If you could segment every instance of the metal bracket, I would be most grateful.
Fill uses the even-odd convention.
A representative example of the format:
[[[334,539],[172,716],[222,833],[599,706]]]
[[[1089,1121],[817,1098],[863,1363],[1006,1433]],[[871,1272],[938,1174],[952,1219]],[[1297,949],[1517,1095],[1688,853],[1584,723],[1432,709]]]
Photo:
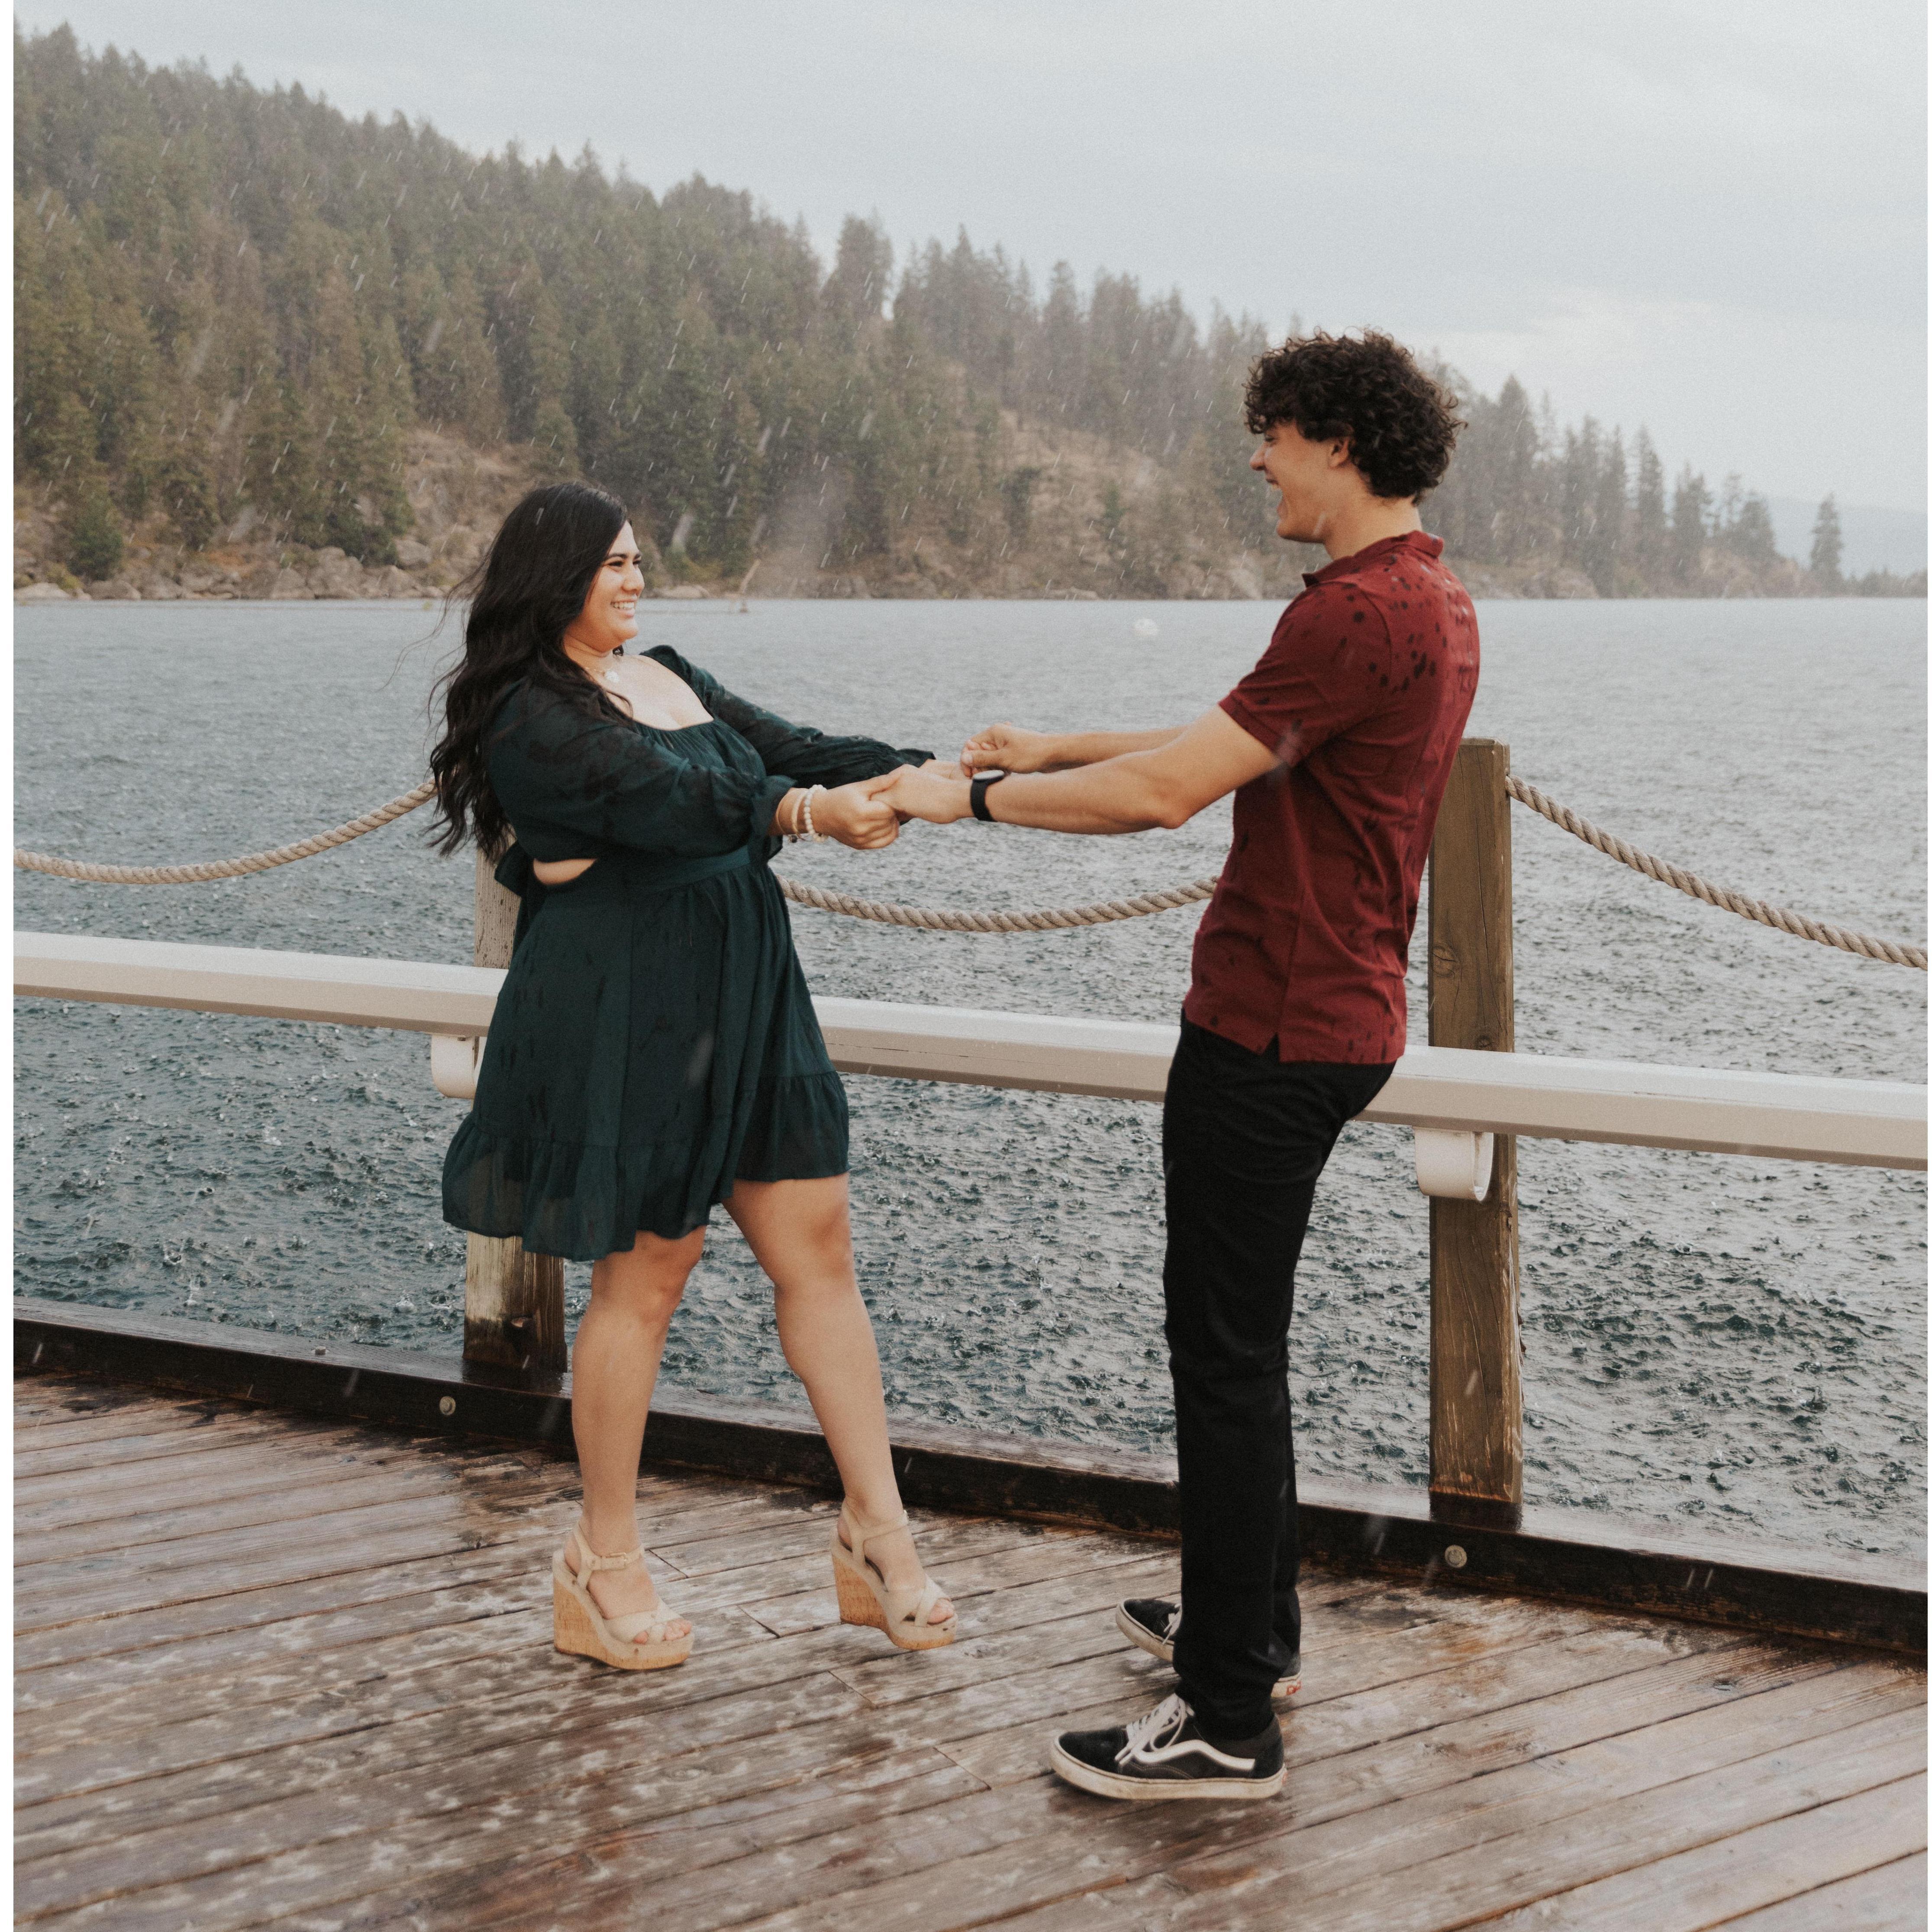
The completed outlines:
[[[430,1061],[432,1077],[437,1091],[446,1097],[473,1102],[486,1036],[472,1036],[436,1034],[430,1035]]]
[[[1494,1134],[1457,1132],[1418,1128],[1414,1130],[1418,1186],[1426,1196],[1480,1202],[1487,1195],[1493,1171]]]

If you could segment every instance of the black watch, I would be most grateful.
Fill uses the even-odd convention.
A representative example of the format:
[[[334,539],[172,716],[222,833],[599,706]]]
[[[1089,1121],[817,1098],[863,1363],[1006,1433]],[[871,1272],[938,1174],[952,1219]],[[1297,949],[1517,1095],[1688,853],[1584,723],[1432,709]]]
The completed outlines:
[[[972,814],[976,819],[986,823],[996,823],[986,803],[986,793],[991,786],[1000,782],[1008,774],[1001,771],[987,776],[976,776],[971,781],[970,788],[970,802]]]

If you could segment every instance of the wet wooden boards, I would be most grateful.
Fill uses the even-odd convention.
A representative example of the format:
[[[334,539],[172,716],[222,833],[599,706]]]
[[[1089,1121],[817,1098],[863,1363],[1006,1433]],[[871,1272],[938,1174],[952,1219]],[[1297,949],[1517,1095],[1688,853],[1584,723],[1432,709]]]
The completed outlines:
[[[1270,1804],[1114,1807],[1061,1787],[1043,1768],[1052,1731],[1137,1714],[1171,1680],[1113,1630],[1112,1604],[1172,1582],[1170,1544],[966,1514],[921,1518],[922,1549],[962,1610],[962,1641],[946,1652],[899,1656],[874,1632],[838,1624],[825,1545],[832,1506],[811,1490],[673,1471],[646,1472],[644,1510],[653,1570],[699,1632],[690,1664],[640,1679],[559,1656],[549,1646],[548,1560],[574,1509],[575,1467],[538,1445],[417,1436],[40,1374],[17,1384],[16,1910],[22,1924],[61,1928],[1433,1928],[1479,1924],[1675,1928],[1922,1925],[1925,1882],[1924,1672],[1910,1659],[1358,1574],[1309,1578],[1305,1692],[1286,1724],[1288,1788]]]

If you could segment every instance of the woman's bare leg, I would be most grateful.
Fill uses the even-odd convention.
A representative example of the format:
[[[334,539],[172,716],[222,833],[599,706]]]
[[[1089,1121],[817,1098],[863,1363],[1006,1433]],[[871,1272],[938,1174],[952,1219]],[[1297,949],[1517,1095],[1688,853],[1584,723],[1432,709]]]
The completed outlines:
[[[583,1484],[584,1530],[596,1553],[613,1556],[638,1546],[635,1487],[648,1411],[668,1331],[689,1274],[701,1255],[706,1231],[700,1228],[675,1242],[641,1232],[632,1250],[607,1255],[592,1266],[591,1302],[579,1324],[572,1352],[572,1420]],[[607,1617],[653,1607],[656,1590],[641,1564],[626,1570],[596,1572],[588,1588]],[[666,1634],[682,1635],[690,1627],[678,1618]]]
[[[892,1462],[880,1368],[869,1317],[856,1282],[850,1226],[847,1178],[839,1178],[760,1183],[739,1180],[725,1204],[775,1287],[777,1323],[785,1358],[804,1384],[855,1513],[865,1522],[889,1521],[902,1508]],[[868,1553],[894,1589],[916,1586],[923,1576],[909,1533],[902,1531],[868,1545]],[[943,1601],[932,1612],[935,1622],[952,1613]]]

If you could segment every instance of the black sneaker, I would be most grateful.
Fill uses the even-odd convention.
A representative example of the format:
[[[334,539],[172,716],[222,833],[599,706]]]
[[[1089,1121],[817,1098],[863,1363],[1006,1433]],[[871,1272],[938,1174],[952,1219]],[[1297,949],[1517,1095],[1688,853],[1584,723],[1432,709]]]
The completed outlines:
[[[1125,1728],[1062,1734],[1052,1746],[1051,1766],[1060,1778],[1081,1789],[1107,1798],[1153,1802],[1171,1799],[1257,1800],[1275,1796],[1285,1782],[1286,1771],[1280,1726],[1271,1718],[1266,1731],[1250,1739],[1216,1743],[1202,1735],[1189,1704],[1175,1695]]]
[[[1171,1665],[1182,1613],[1179,1600],[1141,1599],[1124,1600],[1117,1606],[1116,1622],[1123,1634],[1144,1652]],[[1277,1681],[1271,1694],[1276,1708],[1286,1708],[1301,1687],[1300,1663],[1298,1654],[1291,1658],[1288,1668]]]

